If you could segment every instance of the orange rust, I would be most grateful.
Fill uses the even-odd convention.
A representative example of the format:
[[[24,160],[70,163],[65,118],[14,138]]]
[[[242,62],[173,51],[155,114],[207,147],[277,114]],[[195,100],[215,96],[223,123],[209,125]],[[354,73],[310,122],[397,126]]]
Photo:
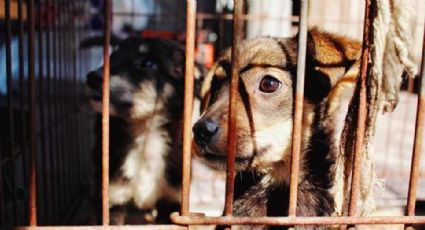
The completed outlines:
[[[315,225],[319,226],[340,225],[359,225],[394,224],[425,224],[425,216],[380,216],[358,217],[352,216],[337,217],[333,216],[323,217],[234,217],[230,216],[214,217],[181,216],[174,212],[171,216],[172,221],[177,224],[186,225],[259,225],[280,226],[303,225]]]
[[[417,186],[419,175],[422,145],[423,136],[425,105],[425,55],[425,33],[424,35],[423,42],[422,55],[421,75],[420,84],[419,95],[417,107],[416,123],[415,128],[415,134],[410,173],[409,186],[407,202],[407,207],[406,214],[409,216],[415,216],[415,206],[416,200]],[[406,229],[411,229],[411,226],[406,226]]]
[[[189,209],[190,184],[191,176],[191,133],[193,104],[194,86],[194,59],[196,24],[196,0],[187,0],[186,42],[186,51],[185,74],[184,114],[183,115],[183,166],[182,168],[183,172],[182,176],[181,213],[183,215],[189,215]]]
[[[361,60],[360,87],[360,91],[359,102],[358,115],[356,135],[355,148],[353,159],[353,163],[352,176],[348,215],[351,216],[357,216],[357,204],[359,196],[360,190],[361,164],[363,145],[365,130],[367,109],[366,106],[367,101],[366,98],[366,79],[368,71],[368,63],[370,42],[369,38],[370,34],[370,26],[372,22],[373,16],[371,12],[372,5],[370,0],[365,0],[365,18],[364,25],[362,51]],[[350,229],[355,229],[355,226],[350,226]]]
[[[293,122],[292,145],[291,165],[290,184],[289,204],[288,215],[291,216],[296,216],[297,198],[298,185],[299,175],[300,154],[301,148],[302,126],[304,91],[305,65],[306,58],[307,40],[308,0],[302,0],[301,3],[300,22],[298,38],[297,70],[296,86],[296,90],[294,108]]]
[[[244,3],[243,0],[235,0],[234,12],[233,31],[232,56],[231,65],[232,63],[231,76],[230,88],[229,111],[228,127],[227,150],[227,163],[226,186],[225,204],[224,213],[227,216],[231,216],[233,211],[234,179],[235,173],[234,169],[237,139],[236,138],[236,126],[237,128],[236,119],[236,109],[238,93],[238,87],[240,63],[239,61],[240,51],[238,44],[242,41],[243,27],[243,23],[241,19],[241,15],[243,14],[243,7]]]
[[[29,226],[37,226],[37,180],[36,173],[37,169],[36,160],[37,157],[36,152],[37,147],[36,144],[36,105],[35,82],[35,65],[34,54],[35,28],[34,5],[34,0],[27,0],[28,28],[28,65],[29,87],[29,93],[30,129],[30,152],[29,191]]]
[[[103,58],[104,63],[103,74],[102,99],[102,225],[109,225],[109,159],[109,95],[109,76],[110,64],[109,51],[110,37],[111,27],[110,29],[111,21],[111,13],[110,0],[106,0],[104,3],[104,19],[105,23],[104,30]]]

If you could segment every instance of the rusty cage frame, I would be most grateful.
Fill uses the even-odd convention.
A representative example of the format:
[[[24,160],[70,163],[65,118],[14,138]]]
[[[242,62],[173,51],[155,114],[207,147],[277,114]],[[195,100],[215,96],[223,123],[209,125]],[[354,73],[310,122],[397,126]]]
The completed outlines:
[[[304,94],[304,73],[306,50],[308,10],[308,0],[301,0],[301,13],[299,19],[299,40],[297,66],[296,96],[294,113],[289,212],[288,217],[232,217],[232,207],[234,187],[234,164],[236,137],[235,105],[238,86],[237,76],[239,67],[239,43],[242,39],[244,14],[243,14],[244,0],[236,0],[233,15],[233,28],[232,61],[229,110],[228,157],[224,217],[210,217],[189,211],[189,193],[191,162],[191,119],[194,85],[193,77],[196,22],[196,0],[187,0],[186,29],[186,60],[183,137],[183,153],[182,204],[180,213],[174,213],[171,218],[175,225],[159,226],[109,226],[108,190],[109,180],[109,144],[109,48],[111,25],[111,0],[104,0],[104,59],[102,113],[102,212],[103,226],[85,226],[65,227],[71,229],[131,229],[135,228],[158,229],[186,229],[193,225],[240,225],[255,224],[279,226],[318,225],[345,225],[354,230],[356,225],[369,224],[404,224],[406,229],[413,229],[413,224],[425,224],[425,217],[415,215],[415,205],[423,132],[425,105],[425,57],[425,49],[422,47],[421,78],[415,132],[414,148],[412,158],[406,216],[373,216],[359,217],[356,202],[359,196],[360,166],[361,152],[366,116],[366,96],[368,60],[371,43],[368,36],[371,26],[373,6],[370,0],[366,0],[361,61],[361,73],[360,77],[361,89],[355,152],[349,210],[349,215],[342,217],[298,217],[295,212],[297,204],[297,191],[300,151],[302,105]],[[18,117],[24,124],[28,123],[29,138],[28,149],[14,149],[14,104],[12,95],[9,91],[7,96],[8,120],[8,133],[12,156],[2,155],[6,151],[0,146],[0,160],[3,165],[7,160],[14,161],[17,154],[29,153],[30,160],[27,183],[30,189],[28,204],[28,227],[19,227],[19,229],[54,229],[55,227],[37,226],[37,154],[37,141],[36,106],[37,100],[35,80],[36,73],[34,36],[44,36],[35,30],[36,26],[41,26],[35,15],[35,7],[52,7],[62,0],[26,0],[27,6],[26,16],[28,20],[28,95],[24,93],[23,79],[24,69],[23,54],[24,50],[23,41],[23,0],[18,0],[19,40],[19,59],[21,91],[20,100],[21,106],[25,106],[23,100],[28,97],[28,120],[24,112]],[[81,53],[72,52],[65,44],[75,38],[65,29],[70,29],[76,36],[85,32],[74,23],[64,28],[66,16],[60,16],[54,28],[58,34],[49,35],[45,38],[47,53],[37,52],[41,60],[49,60],[52,54],[54,59],[60,56],[73,61],[73,65],[62,65],[56,62],[46,61],[47,68],[43,68],[43,62],[38,69],[40,76],[47,70],[46,89],[48,95],[37,95],[41,97],[48,97],[54,101],[53,106],[41,111],[48,113],[49,122],[61,122],[58,117],[75,110],[79,99],[66,98],[68,95],[59,95],[70,102],[73,106],[62,106],[54,95],[62,90],[66,90],[61,82],[72,80],[76,90],[78,90],[76,79],[66,77],[65,71],[72,71],[71,76],[76,76],[77,67],[81,66]],[[5,27],[7,88],[12,90],[11,49],[11,29],[10,0],[5,0]],[[49,146],[60,151],[56,157],[71,160],[65,165],[51,165],[62,174],[61,167],[76,167],[75,172],[65,178],[70,183],[76,183],[76,177],[80,177],[78,170],[78,157],[67,154],[60,146]],[[55,134],[60,134],[69,129],[77,133],[82,126],[65,125],[56,130],[42,123],[41,128],[48,127]],[[58,192],[66,191],[68,184],[52,184]],[[57,13],[74,17],[65,8],[57,8]],[[54,205],[63,205],[71,200],[54,200]],[[74,151],[81,151],[79,139],[71,139],[78,146]],[[79,124],[78,118],[70,118],[75,124]],[[0,211],[1,217],[4,223],[4,211]],[[22,134],[22,140],[25,144],[26,134]],[[55,50],[49,50],[51,41]],[[82,2],[75,1],[74,8]],[[0,185],[2,182],[2,171],[0,171]],[[57,72],[58,78],[50,79]],[[0,197],[3,197],[3,187],[0,191]],[[0,209],[4,210],[2,200]],[[43,81],[42,76],[37,81]]]

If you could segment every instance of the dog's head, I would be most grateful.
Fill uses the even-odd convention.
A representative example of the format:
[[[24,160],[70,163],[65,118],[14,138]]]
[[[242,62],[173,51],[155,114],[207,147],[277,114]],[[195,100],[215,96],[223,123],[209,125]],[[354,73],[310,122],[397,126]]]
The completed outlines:
[[[173,96],[182,94],[184,81],[184,50],[181,45],[175,42],[166,40],[158,39],[135,37],[130,37],[118,43],[114,49],[110,56],[110,105],[111,115],[115,115],[129,119],[142,119],[148,117],[165,108],[166,104]],[[102,76],[103,66],[87,74],[87,85],[90,89],[92,104],[95,109],[100,111],[101,97],[103,78]]]
[[[260,38],[244,41],[240,44],[241,54],[239,77],[239,91],[237,100],[236,131],[237,140],[236,155],[236,170],[257,169],[265,170],[277,162],[287,161],[290,156],[292,137],[293,110],[296,76],[297,37],[292,38]],[[357,75],[360,43],[346,38],[333,35],[313,29],[309,31],[307,51],[303,126],[306,127],[311,121],[316,106],[326,104],[326,110],[336,106],[332,103],[338,97],[337,88],[345,82],[354,83]],[[195,144],[195,152],[214,168],[224,168],[226,163],[226,154],[230,77],[231,65],[230,50],[227,50],[217,62],[208,75],[206,81],[204,89],[204,112],[193,128]]]

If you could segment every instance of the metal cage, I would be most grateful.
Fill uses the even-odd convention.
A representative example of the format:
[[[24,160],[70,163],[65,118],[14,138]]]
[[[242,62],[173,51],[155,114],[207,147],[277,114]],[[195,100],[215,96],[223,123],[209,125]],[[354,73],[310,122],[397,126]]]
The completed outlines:
[[[21,229],[54,229],[59,227],[43,227],[39,224],[62,225],[58,219],[68,218],[77,212],[80,201],[78,194],[85,187],[81,182],[84,153],[90,151],[89,138],[82,134],[90,132],[91,116],[84,108],[83,75],[88,71],[89,53],[76,49],[78,42],[90,32],[80,24],[81,15],[80,10],[85,0],[4,0],[4,31],[7,86],[7,94],[1,98],[0,159],[1,164],[0,177],[0,222],[4,226],[28,226]],[[425,61],[423,47],[414,142],[410,173],[406,215],[402,216],[358,216],[358,209],[355,201],[359,199],[360,164],[362,143],[366,117],[366,97],[368,58],[371,45],[368,36],[372,18],[373,6],[370,0],[365,0],[365,9],[361,63],[361,90],[355,158],[348,216],[338,217],[300,217],[296,215],[301,132],[301,125],[304,91],[304,75],[306,52],[308,9],[309,0],[300,0],[300,16],[289,20],[299,21],[299,42],[297,66],[296,96],[294,114],[289,209],[289,216],[275,217],[240,217],[232,216],[235,171],[234,163],[236,139],[235,100],[238,88],[239,43],[244,36],[243,32],[244,20],[250,20],[256,17],[244,15],[244,0],[235,0],[233,15],[221,15],[219,20],[233,20],[232,60],[229,111],[228,157],[224,217],[211,217],[189,211],[189,200],[191,176],[191,126],[194,85],[193,73],[194,67],[196,24],[205,19],[211,19],[217,16],[197,12],[197,0],[186,0],[186,63],[183,132],[183,162],[182,204],[180,213],[174,213],[171,218],[175,225],[159,226],[109,226],[108,188],[109,184],[109,62],[111,26],[111,0],[104,0],[103,5],[103,33],[104,39],[103,52],[104,70],[103,74],[102,127],[102,212],[103,226],[67,226],[71,229],[108,229],[112,228],[129,229],[137,228],[156,229],[186,229],[195,225],[244,225],[255,224],[273,226],[328,225],[346,225],[353,230],[356,225],[393,224],[404,224],[406,229],[412,229],[414,224],[425,225],[425,217],[415,215],[416,192],[418,185],[420,156],[422,147],[425,101],[424,71]],[[13,74],[12,20],[15,16],[17,24],[18,64],[18,74]],[[28,195],[17,189],[19,186],[28,187]],[[43,24],[42,18],[48,18],[48,24]],[[10,14],[15,6],[17,15]],[[2,186],[11,183],[9,188]]]

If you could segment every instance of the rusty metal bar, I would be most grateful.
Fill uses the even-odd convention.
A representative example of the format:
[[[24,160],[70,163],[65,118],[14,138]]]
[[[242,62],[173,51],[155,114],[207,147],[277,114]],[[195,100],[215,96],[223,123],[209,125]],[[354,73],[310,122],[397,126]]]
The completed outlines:
[[[340,225],[365,225],[388,224],[388,225],[409,223],[412,224],[425,224],[425,216],[379,216],[359,217],[355,216],[351,217],[346,216],[342,217],[334,217],[336,216],[328,217],[241,217],[225,216],[217,217],[179,216],[178,213],[173,213],[171,216],[172,221],[177,224],[186,225],[259,225],[280,226],[303,225],[315,225],[319,226]]]
[[[116,225],[106,226],[61,226],[60,228],[64,230],[187,230],[188,228],[183,226],[175,225],[124,225],[120,226]],[[42,227],[18,227],[14,229],[16,230],[55,230],[59,227],[51,226],[44,226]]]
[[[29,98],[28,100],[29,104],[30,130],[30,160],[29,199],[29,226],[37,226],[37,186],[36,176],[37,166],[36,159],[37,161],[36,130],[36,109],[35,74],[34,44],[35,34],[35,28],[34,5],[34,0],[27,0],[27,4],[28,30],[28,67],[29,89]]]
[[[63,106],[64,92],[64,46],[63,23],[63,18],[61,0],[56,0],[55,7],[56,26],[57,40],[58,38],[57,45],[58,53],[57,60],[58,70],[56,91],[57,105],[56,121],[62,120],[65,115]],[[57,161],[58,165],[58,172],[59,196],[60,200],[59,204],[58,217],[63,216],[63,212],[66,208],[66,202],[67,192],[65,188],[66,183],[65,179],[64,157],[66,149],[65,146],[65,132],[63,126],[63,122],[57,122],[58,136],[57,135],[58,140],[57,140],[59,149]]]
[[[74,58],[74,85],[75,89],[74,90],[75,95],[74,108],[77,112],[79,110],[80,98],[79,81],[78,77],[82,68],[80,64],[80,52],[77,46],[78,41],[79,43],[80,35],[78,27],[79,23],[78,24],[79,19],[77,15],[74,15],[73,31],[74,37],[73,41],[74,45],[73,60]],[[77,140],[76,138],[77,146],[77,154],[75,158],[76,160],[75,165],[76,171],[75,180],[75,185],[80,187],[81,177],[81,172],[80,161],[82,150],[83,142],[81,136],[80,127],[81,123],[80,114],[79,112],[76,116],[76,130]],[[79,2],[75,0],[73,7],[73,12],[77,12],[79,8]]]
[[[270,16],[266,14],[243,14],[241,19],[245,21],[253,21],[260,20],[258,21],[270,20],[285,21],[285,20],[293,22],[299,22],[299,16]],[[218,14],[198,12],[196,18],[202,20],[227,20],[225,21],[233,20],[233,14],[227,13]],[[157,14],[138,12],[131,13],[127,12],[113,12],[114,17],[127,17],[131,16],[136,17],[170,17],[166,14]],[[324,18],[311,18],[312,21],[317,21],[330,23],[337,24],[356,24],[361,23],[364,21],[350,19],[346,20],[344,19]],[[176,14],[175,16],[182,19],[185,16],[182,14]]]
[[[366,111],[366,79],[368,70],[369,50],[370,46],[370,42],[369,38],[370,34],[369,30],[370,30],[371,21],[373,17],[371,7],[372,9],[371,0],[365,0],[365,12],[363,38],[360,72],[360,91],[359,102],[358,115],[356,135],[355,148],[353,159],[352,179],[351,184],[351,188],[349,200],[348,215],[352,217],[357,215],[357,204],[359,196],[360,190],[361,162],[362,156],[364,136],[365,132],[366,118],[367,109]],[[354,229],[354,226],[349,226],[350,229]]]
[[[68,99],[69,97],[69,74],[70,76],[69,67],[69,50],[70,46],[69,37],[69,30],[68,32],[70,22],[68,17],[70,9],[67,2],[61,1],[61,10],[60,15],[62,15],[62,23],[63,45],[63,82],[62,87],[63,99],[62,103],[63,109],[63,115],[60,117],[67,116],[66,111],[70,111],[69,106],[70,104]],[[72,200],[72,190],[70,186],[70,176],[71,172],[70,165],[70,160],[69,158],[73,151],[72,150],[72,135],[69,135],[69,133],[74,133],[71,128],[69,120],[73,116],[68,116],[62,124],[63,128],[64,143],[65,149],[63,157],[64,178],[63,179],[65,183],[64,190],[66,191],[65,196],[65,205],[68,209]],[[63,210],[65,215],[69,210]]]
[[[45,112],[45,83],[44,74],[43,45],[42,17],[42,4],[41,0],[36,0],[37,10],[37,22],[38,29],[37,33],[38,45],[38,81],[39,85],[38,89],[39,95],[38,94],[39,106],[39,111],[40,119],[39,119],[41,130],[46,129],[45,122],[46,113]],[[48,175],[46,161],[47,163],[47,151],[46,138],[47,132],[41,132],[41,134],[36,136],[40,137],[41,147],[41,160],[42,166],[40,167],[42,172],[42,177],[46,179]],[[49,209],[45,208],[49,205],[49,194],[46,192],[48,191],[47,180],[45,179],[43,181],[43,191],[42,195],[43,199],[43,213],[39,216],[44,218],[40,222],[45,224],[47,215],[46,211]]]
[[[238,93],[240,63],[239,59],[240,55],[240,51],[239,44],[242,40],[243,28],[243,24],[241,18],[242,13],[243,15],[244,4],[244,0],[234,0],[234,9],[233,13],[234,17],[233,26],[233,39],[231,59],[231,66],[232,64],[231,73],[230,89],[229,110],[228,125],[227,148],[227,158],[226,191],[225,200],[224,215],[231,216],[233,212],[234,181],[235,171],[235,158],[237,141],[236,132],[237,123],[236,116],[236,109]]]
[[[6,61],[6,69],[7,91],[7,96],[8,118],[8,135],[9,149],[8,147],[9,154],[8,154],[11,160],[10,162],[12,170],[15,172],[15,155],[14,157],[15,149],[15,142],[14,119],[14,112],[13,87],[12,65],[11,34],[11,29],[10,6],[10,0],[5,0],[5,8],[4,6],[5,14],[5,39]],[[12,183],[12,200],[13,220],[14,224],[18,224],[17,210],[16,181],[14,173],[12,173],[11,177]]]
[[[192,115],[193,107],[194,85],[194,61],[195,39],[196,30],[195,26],[196,22],[195,20],[197,3],[196,0],[187,0],[186,42],[185,81],[184,107],[183,122],[183,166],[182,168],[183,172],[182,176],[181,213],[183,215],[189,215],[189,207],[190,185],[191,167],[191,146],[192,142],[191,137]]]
[[[308,4],[308,0],[300,0],[301,7],[299,32],[298,37],[297,71],[296,84],[296,90],[294,108],[292,147],[291,167],[290,182],[289,207],[288,214],[290,216],[296,216],[297,198],[298,185],[299,173],[299,165],[301,148],[302,126],[304,91],[305,68],[307,44]]]
[[[409,216],[415,216],[415,211],[416,195],[418,186],[417,185],[419,176],[421,155],[423,136],[424,123],[425,117],[424,118],[425,108],[425,33],[424,33],[422,53],[421,74],[418,99],[416,121],[415,132],[415,136],[412,157],[410,174],[408,195],[407,202],[407,209],[406,214]],[[413,229],[412,226],[406,226],[406,229]]]
[[[59,46],[59,39],[58,32],[59,22],[57,16],[58,8],[56,4],[57,0],[50,0],[51,6],[53,12],[52,19],[53,19],[52,28],[53,51],[52,55],[53,59],[52,95],[53,103],[52,102],[53,112],[52,120],[50,123],[52,128],[54,128],[54,137],[55,148],[53,156],[54,160],[53,174],[53,178],[56,202],[55,211],[56,214],[55,219],[59,221],[60,219],[59,217],[61,208],[63,203],[62,198],[61,190],[60,169],[59,165],[61,148],[60,143],[60,130],[59,125],[51,125],[57,121],[60,116],[59,111],[59,87],[60,89],[59,78],[60,73],[59,66],[60,61]]]
[[[3,168],[4,167],[0,166],[0,222],[1,226],[5,226],[5,211],[4,200],[3,183]],[[0,141],[0,161],[2,160],[4,152],[5,152],[1,144],[2,144]]]
[[[73,98],[73,110],[78,111],[74,117],[74,121],[73,125],[75,129],[76,138],[74,139],[75,147],[75,154],[72,154],[74,160],[73,165],[74,172],[73,179],[73,187],[77,187],[76,191],[81,188],[78,188],[80,180],[79,179],[80,174],[79,161],[81,154],[80,131],[79,126],[80,122],[78,110],[79,102],[79,88],[77,74],[78,76],[77,69],[78,69],[77,62],[78,58],[77,51],[78,53],[77,44],[78,39],[77,28],[77,19],[76,15],[77,9],[77,1],[73,1],[71,7],[72,11],[74,15],[72,15],[72,30],[71,34],[72,38],[72,59],[73,67],[72,65],[73,85],[74,89],[73,90],[74,97]]]
[[[49,126],[45,128],[49,135],[49,168],[50,174],[47,178],[49,179],[49,194],[50,198],[48,204],[49,202],[49,209],[47,221],[49,223],[53,223],[53,218],[54,210],[57,205],[57,195],[55,191],[54,174],[54,153],[55,149],[53,136],[55,130],[51,124],[54,122],[53,117],[53,108],[54,100],[52,96],[53,89],[52,91],[51,58],[51,27],[52,25],[50,21],[46,25],[46,92],[47,98],[45,99],[49,101],[47,108],[47,121],[49,124]],[[51,0],[46,0],[46,18],[51,19],[52,18],[51,11]]]
[[[29,167],[28,166],[28,154],[27,156],[28,151],[26,150],[28,146],[27,135],[27,121],[26,117],[25,94],[25,88],[24,84],[25,76],[24,64],[25,60],[24,53],[24,19],[23,0],[18,0],[18,62],[19,70],[18,75],[19,73],[19,100],[20,116],[21,128],[22,126],[21,133],[21,140],[20,144],[23,148],[22,149],[22,157],[23,161],[22,165],[23,179],[24,184],[27,185],[29,184],[28,179],[29,179],[28,172]],[[25,211],[28,209],[28,203],[24,202],[23,206]],[[24,213],[23,219],[28,219],[28,213]]]
[[[103,56],[104,65],[103,72],[102,102],[102,225],[109,225],[109,195],[108,191],[109,187],[109,73],[110,67],[109,50],[111,26],[111,13],[110,0],[106,0],[104,3],[104,33]]]
[[[289,20],[293,22],[297,22],[299,18],[296,16],[281,16],[271,17],[266,14],[243,14],[240,19],[245,21],[264,20]],[[223,20],[233,20],[233,14],[225,13],[218,15],[216,14],[200,12],[196,14],[196,18],[200,20],[220,20],[220,18]],[[133,12],[115,12],[112,14],[116,17],[153,17],[169,17],[169,14],[161,14],[136,12],[132,13]],[[178,21],[178,18],[183,19],[185,15],[176,13],[174,16]],[[353,23],[352,21],[345,23]]]

